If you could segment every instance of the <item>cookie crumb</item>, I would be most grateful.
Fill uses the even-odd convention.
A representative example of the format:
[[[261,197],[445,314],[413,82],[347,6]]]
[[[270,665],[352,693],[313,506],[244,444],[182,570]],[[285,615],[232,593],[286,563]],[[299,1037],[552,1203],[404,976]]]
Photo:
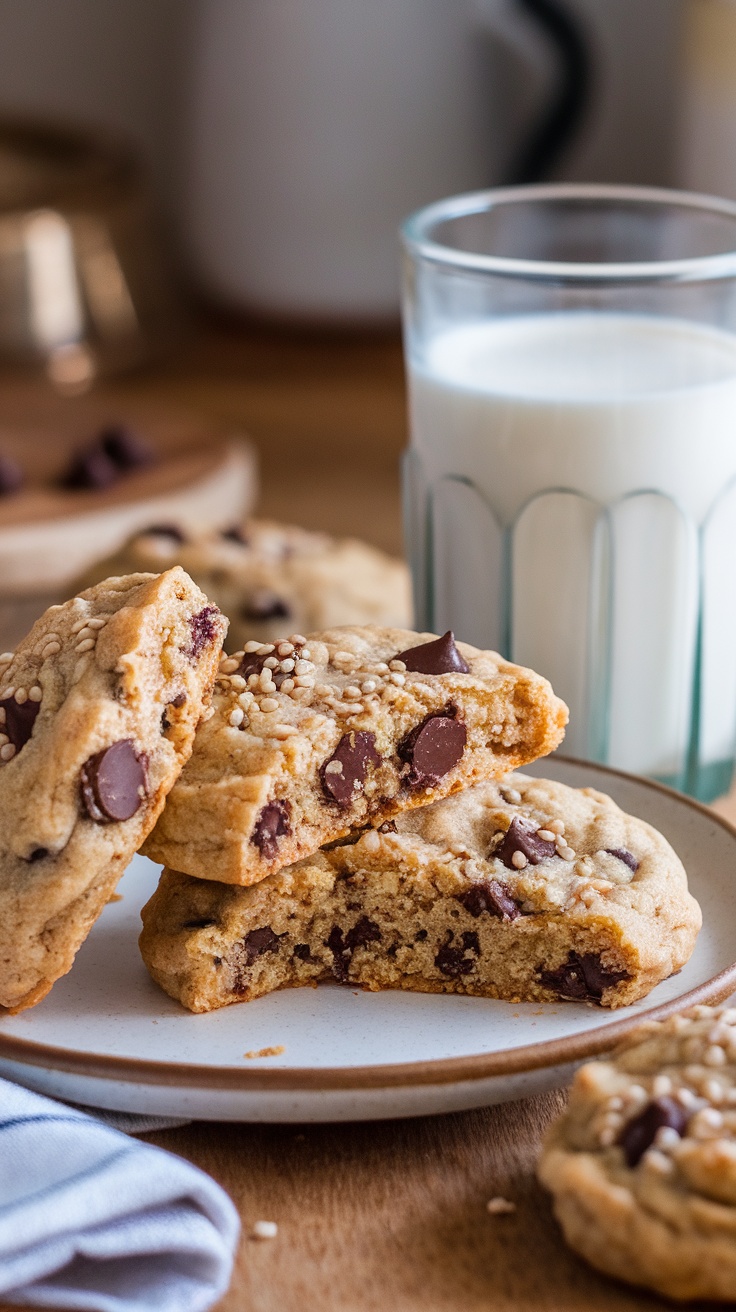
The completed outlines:
[[[250,1050],[244,1053],[244,1057],[248,1059],[272,1057],[285,1053],[285,1045],[268,1046],[258,1050]]]
[[[275,1222],[266,1220],[259,1220],[254,1223],[251,1234],[251,1238],[258,1240],[269,1240],[275,1238],[278,1233],[278,1227]]]
[[[493,1215],[501,1215],[516,1213],[516,1204],[506,1198],[499,1196],[495,1196],[488,1201],[486,1205],[486,1210]]]

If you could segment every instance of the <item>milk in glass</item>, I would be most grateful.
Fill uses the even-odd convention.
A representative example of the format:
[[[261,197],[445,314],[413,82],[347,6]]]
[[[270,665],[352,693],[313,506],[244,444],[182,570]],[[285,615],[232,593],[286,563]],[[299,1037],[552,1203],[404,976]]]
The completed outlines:
[[[692,321],[634,313],[573,311],[497,317],[441,330],[422,344],[422,357],[408,360],[413,455],[430,510],[426,550],[430,556],[426,623],[454,627],[461,638],[502,648],[508,656],[547,675],[572,711],[565,749],[682,784],[691,754],[714,773],[706,792],[730,776],[736,711],[736,336]]]

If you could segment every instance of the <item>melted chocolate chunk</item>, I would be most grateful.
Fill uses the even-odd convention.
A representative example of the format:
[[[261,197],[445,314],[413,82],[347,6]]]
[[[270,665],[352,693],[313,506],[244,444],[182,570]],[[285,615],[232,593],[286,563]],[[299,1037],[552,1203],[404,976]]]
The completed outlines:
[[[270,656],[274,656],[274,651],[261,655],[254,653],[245,653],[236,673],[247,680],[251,674],[260,674],[265,666],[265,662]],[[271,678],[278,690],[285,679],[293,677],[293,673],[289,674],[282,671],[278,667],[271,670]],[[298,646],[293,653],[293,659],[298,661],[300,648]]]
[[[582,954],[570,951],[567,962],[551,970],[539,969],[538,978],[541,983],[558,994],[561,999],[567,1000],[600,1002],[605,989],[631,977],[627,971],[617,971],[603,966],[599,955],[594,953]]]
[[[368,731],[351,731],[343,736],[333,754],[320,768],[320,778],[324,795],[342,808],[347,808],[362,793],[369,765],[378,766],[382,760],[375,746],[375,735]]]
[[[456,647],[453,631],[448,630],[442,637],[401,652],[394,658],[403,661],[408,671],[429,674],[439,674],[455,672],[468,673],[470,668]]]
[[[5,723],[2,727],[5,734],[16,749],[17,754],[32,736],[33,727],[40,708],[40,703],[28,700],[21,704],[17,703],[14,698],[6,698],[0,704],[5,711]]]
[[[434,960],[434,964],[442,973],[451,978],[458,978],[475,970],[475,961],[465,958],[466,946],[451,946],[454,935],[450,930],[444,944],[440,946]]]
[[[102,430],[98,438],[98,443],[104,452],[122,472],[148,465],[155,461],[155,452],[152,446],[138,433],[133,428],[123,424],[113,424]]]
[[[232,525],[229,528],[222,530],[220,536],[225,540],[230,541],[242,546],[249,546],[249,540],[247,534],[239,525]]]
[[[421,942],[426,940],[428,936],[428,932],[426,929],[422,929],[417,932],[414,941],[417,942]]]
[[[131,738],[119,741],[88,759],[81,769],[81,787],[82,801],[89,816],[96,822],[123,821],[132,817],[139,809],[147,790],[147,759],[145,755],[137,752]]]
[[[217,923],[215,919],[211,918],[203,917],[188,920],[182,923],[182,929],[193,930],[203,929],[213,927]]]
[[[119,480],[121,473],[117,464],[110,457],[99,443],[95,442],[74,455],[67,471],[61,480],[62,486],[75,490],[100,490],[112,485]]]
[[[381,931],[378,925],[367,917],[363,915],[347,933],[345,937],[345,947],[352,952],[357,946],[364,946],[373,941],[380,941],[382,937]]]
[[[664,1127],[672,1128],[681,1138],[684,1134],[690,1115],[679,1102],[668,1096],[663,1096],[649,1102],[640,1113],[625,1124],[617,1142],[623,1149],[627,1164],[631,1168],[636,1167],[646,1151],[653,1144],[658,1130]]]
[[[311,955],[310,946],[307,944],[295,944],[292,955],[305,962],[311,962],[313,959]]]
[[[462,758],[467,739],[467,733],[465,723],[458,719],[458,708],[450,703],[442,712],[432,712],[406,735],[397,748],[398,755],[410,768],[403,781],[411,790],[433,786],[453,768]]]
[[[25,477],[22,469],[12,458],[0,455],[0,497],[12,495],[22,487]]]
[[[182,544],[186,541],[186,537],[181,528],[174,524],[154,524],[142,530],[142,535],[165,537],[170,539],[175,542]]]
[[[640,864],[639,860],[630,851],[622,849],[603,849],[610,855],[621,861],[631,869],[632,873],[636,873]]]
[[[480,956],[480,947],[478,935],[475,931],[464,931],[461,936],[464,950],[473,952],[476,956]]]
[[[161,730],[163,734],[170,728],[173,722],[169,714],[169,709],[180,709],[187,701],[186,693],[182,692],[173,697],[165,708],[161,717]]]
[[[281,837],[290,835],[291,831],[289,822],[291,806],[288,800],[276,800],[266,804],[257,818],[250,841],[256,846],[265,860],[272,860],[276,855]]]
[[[245,937],[242,944],[243,956],[243,965],[247,967],[253,964],[257,958],[267,953],[277,951],[279,946],[280,938],[269,925],[250,931]]]
[[[218,628],[216,620],[220,613],[216,606],[208,605],[196,614],[190,617],[189,624],[191,635],[191,642],[187,652],[192,661],[198,659],[205,647],[213,642],[217,635]]]
[[[333,953],[332,972],[335,978],[341,983],[349,983],[348,971],[351,955],[344,941],[341,929],[337,926],[333,926],[325,944]]]
[[[27,858],[29,863],[34,863],[43,859],[49,855],[49,851],[47,848],[39,846],[31,850]]]
[[[541,839],[533,828],[524,824],[518,817],[514,817],[500,845],[491,855],[500,859],[507,868],[515,869],[512,858],[515,852],[522,852],[529,863],[535,865],[544,859],[557,856],[555,842]]]
[[[288,604],[273,591],[263,588],[253,593],[241,610],[241,619],[248,621],[262,621],[280,618],[287,619],[291,617],[292,613]]]
[[[495,880],[489,880],[482,883],[474,883],[465,893],[458,895],[458,899],[473,917],[477,918],[484,913],[488,913],[505,921],[511,921],[519,917],[522,913],[505,885]]]

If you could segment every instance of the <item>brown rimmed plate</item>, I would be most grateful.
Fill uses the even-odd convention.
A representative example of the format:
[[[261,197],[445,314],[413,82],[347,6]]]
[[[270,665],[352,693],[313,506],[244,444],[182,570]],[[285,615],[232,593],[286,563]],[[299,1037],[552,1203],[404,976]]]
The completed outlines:
[[[613,1012],[571,1003],[517,1005],[482,999],[394,992],[368,993],[333,985],[286,991],[207,1015],[191,1016],[151,983],[138,954],[139,909],[156,882],[156,866],[136,857],[120,885],[122,900],[108,906],[80,952],[73,970],[37,1008],[0,1021],[0,1074],[42,1092],[93,1106],[149,1114],[225,1120],[282,1121],[370,1119],[443,1112],[513,1099],[566,1083],[578,1062],[605,1050],[644,1018],[659,1018],[696,1003],[721,1001],[736,990],[736,829],[707,809],[659,785],[588,763],[556,759],[543,762],[533,771],[575,787],[591,785],[611,794],[624,809],[651,822],[667,836],[687,867],[692,890],[703,908],[704,926],[689,964],[637,1005]],[[267,1057],[244,1056],[265,1049],[283,1049]]]

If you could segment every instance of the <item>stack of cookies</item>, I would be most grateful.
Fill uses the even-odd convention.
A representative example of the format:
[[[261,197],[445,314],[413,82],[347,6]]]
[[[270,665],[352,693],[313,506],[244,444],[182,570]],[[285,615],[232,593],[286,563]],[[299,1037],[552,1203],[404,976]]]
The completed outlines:
[[[141,951],[153,979],[192,1011],[206,1011],[282,988],[330,979],[366,987],[461,993],[518,1001],[570,999],[617,1006],[632,1002],[685,963],[692,950],[701,919],[679,860],[662,836],[592,789],[577,790],[510,772],[555,749],[563,735],[567,712],[546,679],[454,639],[390,628],[350,626],[271,642],[252,641],[221,663],[210,716],[198,731],[193,753],[142,851],[166,865],[157,891],[144,909]]]

